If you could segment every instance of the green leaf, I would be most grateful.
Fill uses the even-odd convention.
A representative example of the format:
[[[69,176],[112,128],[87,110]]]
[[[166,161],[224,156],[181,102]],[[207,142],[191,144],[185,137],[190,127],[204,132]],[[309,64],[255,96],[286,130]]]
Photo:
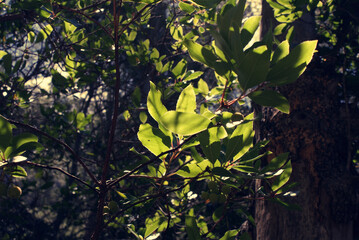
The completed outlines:
[[[247,121],[237,126],[236,128],[231,135],[228,141],[226,151],[226,161],[236,160],[243,156],[250,148],[253,144],[254,131],[253,130],[253,122],[251,121]],[[246,119],[244,120],[249,120],[253,118],[253,113],[244,118]]]
[[[279,44],[274,53],[272,58],[271,63],[274,64],[278,62],[288,55],[290,51],[289,50],[289,42],[286,40]]]
[[[211,122],[209,119],[203,116],[194,113],[182,112],[173,111],[169,111],[163,115],[160,119],[160,121],[163,125],[166,128],[170,131],[177,134],[185,136],[192,135],[204,131],[208,126]]]
[[[244,22],[243,27],[241,33],[241,38],[242,44],[244,47],[249,43],[257,29],[258,29],[261,18],[261,16],[253,16]]]
[[[185,220],[186,230],[186,231],[188,235],[188,239],[191,240],[200,240],[201,238],[200,234],[200,230],[197,225],[195,217],[191,216],[186,216]]]
[[[188,71],[189,74],[186,74],[185,79],[184,77],[183,81],[190,81],[196,79],[202,75],[203,73],[202,71],[198,71],[194,72]]]
[[[179,4],[180,9],[183,11],[189,13],[187,14],[191,14],[195,9],[195,7],[190,4],[186,3],[181,1]]]
[[[5,152],[5,149],[10,145],[12,137],[12,128],[11,124],[0,115],[0,151]]]
[[[205,171],[207,167],[209,167],[213,164],[207,160],[203,160],[200,162],[192,162],[184,166],[179,170],[175,173],[178,175],[185,178],[192,178],[197,176],[201,173]]]
[[[176,66],[172,69],[172,72],[176,78],[180,78],[185,72],[187,68],[187,63],[183,58],[182,60],[178,62]]]
[[[268,165],[264,167],[261,171],[261,173],[271,172],[276,171],[282,167],[286,162],[289,155],[289,153],[283,153],[279,155],[271,160]]]
[[[165,114],[167,111],[166,107],[163,105],[161,99],[162,95],[160,91],[156,89],[156,85],[154,83],[150,82],[150,91],[148,95],[147,102],[147,106],[149,113],[153,119],[160,123],[161,116]]]
[[[280,175],[275,177],[274,180],[274,181],[271,186],[271,187],[273,191],[277,191],[278,190],[288,182],[290,178],[290,176],[292,172],[292,168],[291,161],[288,161],[286,165],[284,166],[284,170]]]
[[[198,82],[198,92],[202,94],[203,95],[207,95],[209,91],[209,88],[207,84],[204,80],[200,79]]]
[[[216,167],[212,169],[212,173],[215,175],[223,177],[234,177],[234,176],[231,172],[226,169],[222,167]]]
[[[235,240],[235,238],[240,231],[241,230],[230,230],[226,232],[222,238],[219,239],[221,240]]]
[[[181,112],[194,112],[196,108],[196,98],[194,90],[192,85],[188,85],[181,93],[178,99],[176,106],[176,111]]]
[[[237,32],[240,30],[238,29],[231,29],[231,26],[233,26],[235,22],[235,24],[242,23],[243,14],[244,14],[245,5],[246,1],[245,0],[241,1],[238,1],[238,4],[232,8],[231,4],[227,5],[225,9],[221,13],[221,14],[217,16],[217,23],[219,30],[220,34],[228,43],[231,38],[230,37],[231,31]]]
[[[240,63],[236,72],[238,76],[238,80],[242,88],[246,90],[259,84],[265,81],[267,76],[270,64],[270,53],[266,46],[261,46],[254,49],[249,50],[249,51],[245,56],[242,62]]]
[[[71,23],[67,21],[63,21],[64,25],[64,29],[66,33],[66,34],[71,35],[74,33],[77,28],[76,26]]]
[[[139,129],[138,136],[139,139],[143,145],[144,146],[151,152],[155,155],[157,156],[163,152],[168,151],[171,147],[171,139],[163,133],[160,129],[156,128],[153,128],[151,125],[147,124],[141,124]]]
[[[0,50],[0,60],[6,55],[8,54],[6,51]]]
[[[279,110],[284,113],[289,114],[290,110],[290,106],[288,101],[284,96],[279,93],[275,91],[269,90],[265,90],[263,91],[257,91],[252,93],[248,95],[253,101],[260,105],[265,106],[269,106],[277,108]]]
[[[41,146],[38,142],[37,144],[38,138],[34,135],[30,133],[22,133],[12,138],[11,145],[11,146],[6,149],[5,153],[5,157],[8,158],[13,157],[20,154],[21,153],[28,150],[33,150]]]
[[[267,81],[269,81],[274,84],[279,85],[291,83],[293,82],[305,71],[306,67],[310,62],[313,56],[317,43],[316,39],[315,41],[306,41],[302,43],[297,46],[285,57],[278,61],[269,72],[267,77]]]
[[[221,148],[221,144],[219,135],[218,130],[219,132],[218,127],[212,127],[202,132],[198,135],[198,138],[200,142],[201,147],[206,157],[213,163],[218,159],[220,152]]]
[[[167,218],[160,216],[155,216],[155,217],[151,219],[147,218],[146,221],[146,227],[145,236],[143,237],[147,238],[149,236],[160,227],[162,226],[160,225],[166,224],[167,226]]]
[[[228,62],[231,57],[232,57],[233,53],[229,45],[226,41],[216,30],[212,29],[211,28],[210,32],[215,41],[215,45],[217,48],[217,49],[215,48],[215,51],[218,56],[224,61],[226,61]],[[242,50],[241,52],[235,52],[238,54],[242,53],[241,54],[243,55],[243,46],[239,48]],[[238,56],[238,57],[242,57],[242,56]],[[240,41],[237,42],[240,43]]]
[[[6,173],[12,176],[13,177],[25,177],[27,176],[27,172],[26,171],[23,167],[19,166],[10,166],[12,167],[7,167],[4,169]]]
[[[190,55],[193,60],[200,62],[210,67],[212,67],[217,58],[212,51],[195,42],[191,40],[185,39],[183,42],[184,44],[187,48]]]
[[[147,119],[148,118],[146,113],[144,112],[140,112],[139,116],[141,123],[144,123],[142,124],[146,123]]]

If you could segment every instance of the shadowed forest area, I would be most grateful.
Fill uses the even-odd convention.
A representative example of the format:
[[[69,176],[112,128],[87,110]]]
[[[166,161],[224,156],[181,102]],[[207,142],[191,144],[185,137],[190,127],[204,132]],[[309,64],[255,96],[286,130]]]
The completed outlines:
[[[0,0],[0,239],[146,239],[295,240],[302,239],[325,240],[359,240],[359,111],[359,82],[358,71],[359,45],[358,2],[353,0],[165,0]]]

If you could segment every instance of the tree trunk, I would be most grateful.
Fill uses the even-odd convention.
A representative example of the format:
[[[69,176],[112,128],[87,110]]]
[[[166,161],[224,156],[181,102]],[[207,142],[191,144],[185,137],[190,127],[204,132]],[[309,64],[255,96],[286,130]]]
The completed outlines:
[[[340,107],[338,91],[338,84],[340,80],[334,73],[334,68],[327,66],[316,56],[304,74],[294,83],[279,89],[282,94],[288,98],[291,106],[291,113],[287,115],[265,107],[260,110],[263,117],[257,128],[257,140],[270,139],[269,150],[276,154],[290,152],[293,170],[290,182],[299,183],[292,190],[298,193],[296,197],[283,197],[282,201],[298,205],[301,210],[290,210],[276,203],[268,201],[257,200],[255,206],[256,232],[256,240],[298,240],[302,239],[315,240],[319,239],[328,240],[353,240],[353,220],[357,211],[355,189],[351,176],[347,168],[347,139],[345,131],[344,121],[340,117]],[[311,39],[314,32],[314,22],[309,14],[304,21],[299,20],[297,24],[298,34],[295,38],[297,43],[306,40]],[[263,1],[263,18],[265,22],[262,26],[263,33],[269,25],[267,21],[274,18],[267,15],[272,13],[267,3]],[[258,181],[257,188],[262,184]]]

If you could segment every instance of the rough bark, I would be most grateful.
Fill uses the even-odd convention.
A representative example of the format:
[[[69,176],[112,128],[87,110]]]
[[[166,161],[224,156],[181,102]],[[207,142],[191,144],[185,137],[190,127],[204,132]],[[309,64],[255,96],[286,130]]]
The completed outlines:
[[[355,191],[355,185],[349,172],[346,167],[347,163],[346,139],[344,122],[340,117],[340,106],[337,89],[339,80],[333,72],[333,68],[327,68],[318,58],[314,58],[307,70],[296,83],[278,89],[281,93],[287,97],[291,105],[291,113],[288,115],[266,108],[261,109],[263,117],[257,128],[258,132],[257,139],[269,139],[270,143],[268,149],[277,154],[290,151],[290,158],[292,162],[293,171],[290,181],[299,183],[293,190],[298,190],[298,195],[294,197],[282,198],[286,202],[299,205],[302,210],[289,210],[284,207],[269,201],[257,201],[255,213],[256,225],[256,240],[296,240],[301,239],[322,240],[353,240],[353,221],[357,211]],[[299,35],[295,37],[299,42],[312,37],[303,33],[313,33],[313,25],[308,25],[308,20],[312,18],[308,15],[306,21],[298,21]],[[263,3],[263,14],[269,14],[269,6]],[[262,25],[264,32],[269,25],[267,22]],[[264,22],[272,18],[263,15]],[[262,183],[258,182],[257,187]]]

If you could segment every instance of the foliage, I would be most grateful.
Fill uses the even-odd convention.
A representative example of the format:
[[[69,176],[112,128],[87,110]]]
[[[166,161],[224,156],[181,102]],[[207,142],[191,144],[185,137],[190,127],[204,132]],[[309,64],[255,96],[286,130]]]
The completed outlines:
[[[254,16],[244,20],[245,1],[181,1],[178,5],[154,0],[132,1],[51,1],[33,0],[29,1],[13,1],[2,5],[1,20],[5,22],[1,27],[2,46],[0,50],[1,78],[1,108],[0,127],[1,181],[5,187],[15,183],[22,185],[22,196],[17,200],[4,195],[1,199],[1,225],[5,227],[1,232],[12,238],[101,238],[119,238],[154,239],[159,237],[173,239],[233,239],[240,235],[244,240],[249,236],[239,230],[245,218],[253,223],[253,217],[246,210],[253,198],[281,200],[288,191],[286,185],[291,173],[291,163],[286,153],[275,157],[267,166],[261,157],[273,154],[263,150],[267,142],[254,143],[253,114],[242,115],[239,111],[250,100],[264,106],[270,106],[289,114],[290,108],[287,99],[274,89],[278,86],[291,83],[302,74],[311,60],[316,47],[316,41],[304,42],[291,49],[288,39],[276,44],[271,31],[263,41],[255,41],[253,37],[259,26],[260,16]],[[253,191],[251,185],[254,179],[265,179],[271,188]],[[14,228],[18,223],[14,216],[4,221],[14,210],[24,218],[20,228]],[[34,208],[47,216],[42,218],[32,212]],[[14,177],[25,177],[27,171],[32,173],[22,182]],[[52,197],[38,199],[33,196],[47,194]],[[39,82],[45,79],[52,82],[49,86]],[[31,227],[33,222],[37,223],[38,229]],[[165,19],[166,7],[170,14]],[[23,133],[24,128],[32,133]]]

